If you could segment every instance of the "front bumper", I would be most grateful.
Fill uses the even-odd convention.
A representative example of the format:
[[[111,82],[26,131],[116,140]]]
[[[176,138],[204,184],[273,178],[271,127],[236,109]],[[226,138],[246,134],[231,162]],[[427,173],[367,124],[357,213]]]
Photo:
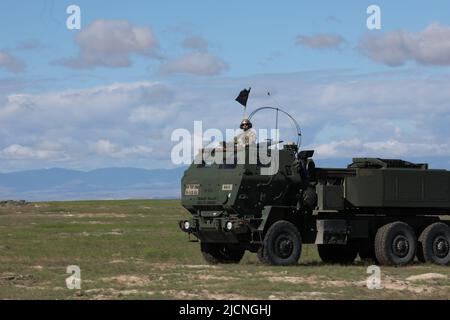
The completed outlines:
[[[211,218],[197,217],[188,220],[180,221],[179,223],[180,229],[184,232],[195,235],[200,241],[208,243],[239,243],[248,238],[251,232],[247,220],[231,219],[224,217]],[[189,228],[185,228],[188,222]]]

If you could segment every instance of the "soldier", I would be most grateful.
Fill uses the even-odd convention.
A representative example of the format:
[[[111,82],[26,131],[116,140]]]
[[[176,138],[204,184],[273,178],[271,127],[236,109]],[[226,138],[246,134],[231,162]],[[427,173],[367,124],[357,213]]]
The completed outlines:
[[[234,143],[239,147],[243,147],[257,143],[256,142],[256,134],[254,131],[250,130],[252,128],[252,124],[249,119],[243,119],[240,125],[240,129],[244,130],[238,135],[234,138]]]

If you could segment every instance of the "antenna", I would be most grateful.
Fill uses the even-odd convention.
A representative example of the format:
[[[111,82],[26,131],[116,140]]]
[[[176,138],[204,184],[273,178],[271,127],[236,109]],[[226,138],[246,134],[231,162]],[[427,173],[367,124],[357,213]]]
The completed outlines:
[[[273,110],[277,111],[277,113],[281,112],[282,113],[289,117],[292,122],[293,126],[294,125],[297,136],[297,145],[299,148],[301,144],[301,140],[302,136],[300,126],[296,120],[287,112],[280,108],[270,107],[261,107],[251,112],[248,118],[251,120],[254,115],[260,111],[265,110]]]
[[[279,140],[278,131],[279,112],[279,111],[281,108],[281,106],[275,98],[271,95],[270,91],[268,91],[267,94],[275,103],[277,107],[276,110],[276,120],[275,127],[277,136],[276,138],[277,142]]]
[[[281,109],[281,107],[280,103],[276,100],[274,96],[273,97],[270,91],[268,91],[267,94],[275,103],[276,106]]]

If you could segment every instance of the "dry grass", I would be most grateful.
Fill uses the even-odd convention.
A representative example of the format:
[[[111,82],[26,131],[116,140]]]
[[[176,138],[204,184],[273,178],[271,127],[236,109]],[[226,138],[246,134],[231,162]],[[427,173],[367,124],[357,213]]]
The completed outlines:
[[[362,261],[350,266],[334,266],[322,264],[319,260],[314,246],[305,246],[299,267],[271,267],[260,265],[254,254],[247,253],[239,265],[206,266],[199,252],[198,243],[188,243],[186,235],[178,230],[177,221],[188,216],[177,201],[137,200],[133,201],[105,201],[83,202],[43,203],[24,206],[0,207],[0,298],[5,299],[446,299],[450,298],[450,268],[419,264],[402,268],[382,268],[382,290],[370,290],[366,288],[367,266]],[[65,287],[66,269],[67,265],[77,265],[81,267],[82,290],[71,291]]]

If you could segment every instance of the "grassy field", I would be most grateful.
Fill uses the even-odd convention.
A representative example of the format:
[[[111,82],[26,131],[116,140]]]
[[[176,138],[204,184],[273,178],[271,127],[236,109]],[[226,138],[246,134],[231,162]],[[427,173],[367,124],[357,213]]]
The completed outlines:
[[[187,242],[187,236],[178,230],[177,221],[188,216],[177,200],[141,200],[137,201],[115,201],[36,203],[20,206],[0,206],[0,299],[218,299],[434,299],[450,299],[450,268],[419,264],[400,268],[382,267],[382,290],[370,290],[366,288],[367,265],[357,261],[353,266],[336,266],[321,264],[314,246],[305,246],[299,266],[289,267],[270,267],[261,265],[254,254],[247,253],[239,265],[210,266],[205,264],[199,251],[199,244]],[[82,290],[68,290],[65,284],[66,268],[70,265],[77,265],[81,268]]]

